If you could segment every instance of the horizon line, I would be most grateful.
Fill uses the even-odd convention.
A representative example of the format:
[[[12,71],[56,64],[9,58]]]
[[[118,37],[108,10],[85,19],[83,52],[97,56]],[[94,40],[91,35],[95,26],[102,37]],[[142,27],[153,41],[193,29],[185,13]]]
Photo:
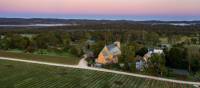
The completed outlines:
[[[184,20],[178,19],[180,20],[175,20],[164,18],[161,19],[157,18],[158,19],[154,18],[149,18],[147,19],[143,18],[141,19],[137,18],[133,19],[135,18],[128,19],[118,18],[109,18],[111,19],[107,18],[91,18],[77,17],[78,18],[71,17],[73,18],[65,17],[4,17],[0,16],[0,18],[16,19],[53,19],[68,20],[98,20],[96,21],[100,20],[98,21],[102,20],[106,20],[117,21],[200,21],[200,17],[199,19],[190,19]],[[108,17],[110,17],[109,15]]]

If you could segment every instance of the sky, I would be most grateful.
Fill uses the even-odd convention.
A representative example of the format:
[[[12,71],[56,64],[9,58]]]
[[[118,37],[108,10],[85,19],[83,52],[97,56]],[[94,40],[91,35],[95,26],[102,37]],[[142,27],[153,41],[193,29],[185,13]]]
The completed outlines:
[[[15,17],[26,18],[57,18],[78,19],[109,19],[130,20],[200,20],[200,0],[0,0],[0,17],[8,17],[13,18],[11,17],[17,18]]]

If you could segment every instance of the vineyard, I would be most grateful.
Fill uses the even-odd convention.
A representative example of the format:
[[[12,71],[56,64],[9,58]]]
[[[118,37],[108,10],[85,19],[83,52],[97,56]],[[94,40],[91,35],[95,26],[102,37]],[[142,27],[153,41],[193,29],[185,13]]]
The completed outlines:
[[[179,84],[173,83],[154,80],[135,77],[110,73],[95,71],[78,69],[70,68],[58,67],[54,66],[50,66],[34,64],[20,62],[8,61],[0,60],[0,88],[196,88],[192,85]]]

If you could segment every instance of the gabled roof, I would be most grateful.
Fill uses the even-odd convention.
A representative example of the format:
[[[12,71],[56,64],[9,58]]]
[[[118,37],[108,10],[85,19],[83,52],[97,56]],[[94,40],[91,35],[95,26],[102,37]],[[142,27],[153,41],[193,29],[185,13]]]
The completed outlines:
[[[101,52],[105,58],[109,58],[110,52],[104,50]]]
[[[115,44],[112,44],[105,46],[110,50],[116,47],[116,45]]]
[[[101,52],[105,58],[109,58],[110,55],[117,56],[115,55],[120,55],[121,53],[120,47],[119,47],[114,43],[115,44],[106,45],[102,51]]]
[[[121,53],[121,51],[119,47],[118,48],[116,44],[112,44],[107,46],[106,46],[111,54],[116,55],[122,54]]]

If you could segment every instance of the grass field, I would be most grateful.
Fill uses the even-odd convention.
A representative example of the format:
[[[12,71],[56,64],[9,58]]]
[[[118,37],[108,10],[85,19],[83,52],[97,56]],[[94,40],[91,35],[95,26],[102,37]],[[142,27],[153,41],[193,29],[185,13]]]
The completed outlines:
[[[176,40],[176,43],[181,43],[187,40],[191,40],[192,37],[184,36],[178,36],[180,37],[179,40]],[[168,44],[169,44],[168,38],[166,37],[160,37],[159,39],[161,43]]]
[[[79,58],[71,55],[67,55],[66,53],[66,56],[56,56],[42,55],[30,54],[18,52],[12,52],[0,51],[0,57],[4,57],[17,58],[31,60],[42,61],[49,62],[60,63],[65,64],[69,64],[73,65],[78,64],[79,60]]]
[[[87,70],[69,68],[50,66],[34,64],[19,62],[8,61],[0,60],[0,88],[196,88],[191,85],[186,85],[173,83],[154,80],[134,77],[116,74],[103,72]]]

